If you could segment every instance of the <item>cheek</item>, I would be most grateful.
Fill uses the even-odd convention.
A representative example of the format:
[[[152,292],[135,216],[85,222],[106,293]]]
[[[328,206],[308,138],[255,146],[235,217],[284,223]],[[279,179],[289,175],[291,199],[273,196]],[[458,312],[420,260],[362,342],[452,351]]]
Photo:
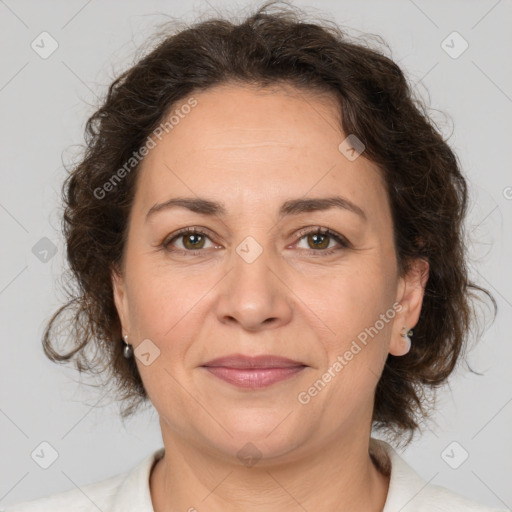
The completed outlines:
[[[371,409],[371,404],[374,398],[374,392],[387,357],[390,332],[397,310],[393,305],[393,297],[386,293],[382,283],[374,282],[372,287],[362,288],[355,287],[359,280],[345,281],[345,287],[339,290],[337,301],[333,301],[330,319],[335,335],[324,338],[324,349],[327,355],[327,362],[319,371],[318,379],[322,382],[316,388],[326,390],[318,402],[319,409],[324,404],[330,404],[327,413],[331,416],[334,424],[341,410],[346,416],[355,418]],[[353,290],[346,289],[353,285]]]
[[[136,361],[143,383],[152,403],[158,411],[173,410],[182,410],[188,406],[180,384],[186,381],[187,362],[186,358],[192,339],[197,338],[200,323],[193,317],[198,308],[198,301],[203,293],[185,280],[171,278],[169,272],[164,279],[163,271],[151,266],[140,270],[137,275],[132,274],[130,305],[131,317],[136,345],[145,346],[144,351],[149,354],[144,361],[144,353]]]
[[[134,326],[139,332],[139,336],[152,337],[162,342],[172,336],[184,326],[190,328],[189,316],[198,305],[207,288],[206,280],[195,277],[189,272],[172,270],[167,266],[156,263],[153,258],[147,257],[134,270],[131,275],[130,288],[130,314],[134,322]]]
[[[394,303],[393,285],[386,278],[381,267],[368,265],[359,271],[355,270],[334,281],[329,291],[331,299],[328,303],[329,309],[326,316],[332,335],[326,339],[328,356],[330,364],[337,360],[339,356],[343,359],[342,363],[350,370],[365,366],[375,372],[379,371],[387,354],[387,345],[393,322],[398,309]]]
[[[387,308],[391,306],[394,298],[392,282],[388,279],[385,268],[372,258],[361,258],[360,261],[356,261],[337,272],[333,272],[329,282],[328,294],[329,300],[325,303],[329,304],[330,310],[338,315],[348,322],[348,325],[359,325],[363,328],[367,326],[368,322],[372,323],[378,318],[380,313],[384,313]]]
[[[165,393],[180,394],[179,387],[174,379],[185,383],[189,378],[188,372],[199,360],[197,341],[203,338],[205,316],[212,310],[214,294],[209,292],[220,277],[197,272],[196,275],[189,269],[176,270],[167,265],[156,264],[150,257],[131,273],[130,290],[130,317],[136,339],[135,344],[149,339],[151,343],[146,342],[150,353],[154,352],[158,355],[148,367],[138,360],[137,364],[146,388],[152,399],[159,400],[158,395],[165,389]]]

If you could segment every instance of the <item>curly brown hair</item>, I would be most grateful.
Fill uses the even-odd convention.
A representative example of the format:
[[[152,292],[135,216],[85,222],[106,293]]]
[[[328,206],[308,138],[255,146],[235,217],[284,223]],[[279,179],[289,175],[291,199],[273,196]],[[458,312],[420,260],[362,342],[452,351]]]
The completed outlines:
[[[111,272],[123,267],[128,220],[136,187],[137,165],[112,187],[104,186],[128,162],[179,102],[194,92],[229,83],[251,84],[263,87],[286,82],[301,90],[329,92],[337,98],[341,114],[341,128],[345,134],[354,134],[366,145],[365,157],[378,165],[385,179],[391,207],[399,275],[404,276],[413,260],[421,257],[429,262],[429,273],[420,318],[414,330],[414,342],[406,357],[388,357],[376,390],[372,426],[399,438],[409,432],[409,440],[432,408],[436,388],[446,381],[467,348],[468,335],[476,317],[473,301],[479,291],[491,299],[496,314],[497,304],[490,292],[469,280],[463,222],[467,208],[467,185],[455,156],[396,63],[363,39],[349,38],[333,21],[322,19],[315,23],[304,18],[304,12],[286,3],[267,2],[238,24],[223,18],[205,20],[170,33],[165,23],[163,41],[113,81],[100,108],[87,120],[85,153],[69,172],[62,189],[64,205],[63,226],[70,269],[62,275],[79,287],[67,293],[70,300],[53,315],[44,332],[43,347],[46,355],[55,362],[74,361],[77,371],[106,376],[104,385],[122,402],[121,417],[126,418],[149,400],[134,359],[122,357],[121,324],[114,304]],[[52,344],[52,327],[65,310],[73,311],[70,326],[74,347],[60,354]],[[372,36],[387,48],[383,38]]]

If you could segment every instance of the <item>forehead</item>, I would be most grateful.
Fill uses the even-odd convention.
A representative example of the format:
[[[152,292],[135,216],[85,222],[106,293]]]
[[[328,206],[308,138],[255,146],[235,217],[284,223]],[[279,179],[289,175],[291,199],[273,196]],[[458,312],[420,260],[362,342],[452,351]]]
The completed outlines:
[[[340,126],[340,108],[334,96],[308,92],[285,86],[263,89],[252,86],[223,85],[191,95],[197,104],[179,117],[179,120],[148,154],[140,166],[136,198],[136,205],[144,215],[151,206],[174,196],[192,195],[222,198],[223,202],[245,210],[260,209],[264,201],[279,201],[292,197],[329,195],[337,191],[355,202],[366,202],[365,197],[372,196],[376,206],[384,190],[381,175],[375,165],[362,157],[350,162],[340,151],[339,146],[346,137]],[[173,113],[187,102],[186,98],[173,107]]]

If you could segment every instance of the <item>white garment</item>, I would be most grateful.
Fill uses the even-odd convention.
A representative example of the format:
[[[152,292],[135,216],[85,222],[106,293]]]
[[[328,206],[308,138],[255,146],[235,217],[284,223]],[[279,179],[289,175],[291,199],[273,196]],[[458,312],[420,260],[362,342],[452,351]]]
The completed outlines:
[[[6,508],[4,512],[99,512],[154,512],[152,504],[149,483],[150,472],[155,462],[164,455],[164,448],[160,448],[148,456],[141,462],[130,470],[105,480],[68,491],[54,494],[43,498],[23,502]],[[407,464],[388,443],[371,438],[372,451],[381,465],[391,467],[389,490],[383,512],[506,512],[488,507],[467,499],[440,486],[428,484]]]

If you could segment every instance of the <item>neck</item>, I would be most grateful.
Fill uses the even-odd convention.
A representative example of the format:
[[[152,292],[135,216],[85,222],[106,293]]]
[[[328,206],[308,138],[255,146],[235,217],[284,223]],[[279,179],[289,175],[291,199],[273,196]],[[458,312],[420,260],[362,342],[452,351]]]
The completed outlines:
[[[283,462],[262,458],[250,467],[242,466],[238,460],[223,459],[217,454],[211,453],[180,438],[174,438],[165,444],[165,455],[155,465],[149,479],[154,512],[194,511],[229,512],[243,510],[247,512],[263,512],[309,510],[317,510],[343,512],[382,512],[385,503],[389,484],[389,475],[377,468],[369,454],[370,437],[360,437],[343,442],[337,439],[323,445],[323,449],[315,451],[293,461]]]

